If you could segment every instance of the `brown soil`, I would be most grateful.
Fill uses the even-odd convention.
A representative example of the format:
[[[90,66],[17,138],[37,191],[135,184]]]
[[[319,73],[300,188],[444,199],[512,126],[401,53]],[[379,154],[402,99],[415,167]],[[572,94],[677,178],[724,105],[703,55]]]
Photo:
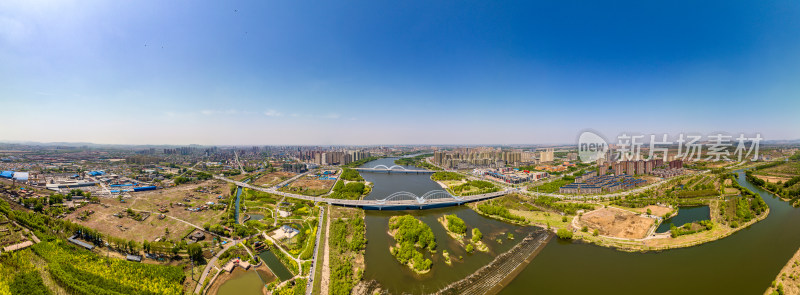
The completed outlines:
[[[769,176],[761,175],[757,175],[755,176],[767,182],[774,183],[781,182],[785,182],[791,179],[791,177],[787,177]]]
[[[650,205],[641,209],[641,212],[645,213],[649,208],[651,211],[652,215],[657,216],[663,216],[668,213],[669,213],[673,210],[672,209],[668,207],[652,205]]]
[[[591,231],[597,229],[601,235],[621,238],[636,239],[644,238],[652,225],[653,225],[654,219],[642,217],[628,211],[611,207],[608,207],[595,210],[584,214],[580,219],[581,226],[587,226]]]
[[[217,181],[208,181],[198,184],[189,184],[167,189],[132,194],[132,198],[125,198],[126,203],[121,203],[116,199],[101,199],[101,204],[90,204],[68,215],[66,219],[79,224],[96,229],[102,233],[131,240],[138,241],[146,240],[151,241],[165,234],[165,228],[169,229],[169,239],[178,240],[195,228],[183,222],[170,218],[159,219],[159,208],[164,205],[169,211],[165,215],[180,219],[201,227],[207,222],[214,223],[223,215],[225,211],[209,210],[198,212],[185,211],[185,207],[176,206],[178,202],[187,203],[184,199],[188,197],[192,206],[196,207],[207,202],[220,202],[216,197],[220,195],[229,196],[229,190],[227,184]],[[126,209],[130,208],[138,212],[140,210],[154,212],[143,221],[136,221],[128,217],[117,218],[113,215]],[[85,221],[77,219],[80,213],[87,210],[96,211]],[[216,185],[217,188],[208,192],[198,192],[194,189],[202,187],[209,188]],[[172,208],[168,205],[173,202]]]
[[[261,186],[266,186],[266,187],[275,185],[279,183],[284,180],[288,179],[295,176],[297,174],[289,172],[280,171],[278,172],[273,172],[262,176],[255,180],[253,184]]]
[[[304,188],[312,190],[324,190],[329,189],[335,184],[335,180],[329,180],[307,179],[300,179],[293,182],[289,187],[296,188]]]

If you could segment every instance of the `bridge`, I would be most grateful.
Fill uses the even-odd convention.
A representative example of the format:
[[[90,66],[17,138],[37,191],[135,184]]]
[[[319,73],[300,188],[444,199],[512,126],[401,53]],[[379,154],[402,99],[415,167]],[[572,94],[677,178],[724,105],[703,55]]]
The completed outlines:
[[[397,173],[435,173],[435,171],[424,169],[408,169],[402,166],[398,165],[389,166],[383,165],[378,165],[372,168],[352,168],[355,170],[367,172],[374,172]]]
[[[390,195],[383,199],[373,200],[350,200],[308,196],[278,191],[275,187],[268,188],[260,187],[215,175],[214,178],[232,183],[238,186],[281,196],[285,197],[317,202],[322,202],[340,206],[361,208],[367,210],[417,210],[455,206],[499,197],[510,193],[517,192],[517,189],[509,189],[501,191],[483,194],[467,196],[455,196],[443,190],[436,190],[425,193],[421,196],[408,192],[397,192]]]

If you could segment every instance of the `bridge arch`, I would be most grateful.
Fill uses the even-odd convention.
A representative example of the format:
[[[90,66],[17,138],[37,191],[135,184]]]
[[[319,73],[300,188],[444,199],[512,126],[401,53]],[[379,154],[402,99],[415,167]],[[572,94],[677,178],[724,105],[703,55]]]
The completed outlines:
[[[419,204],[425,204],[428,200],[445,199],[453,199],[458,201],[462,201],[464,199],[459,197],[452,195],[446,191],[442,190],[433,190],[426,193],[421,196],[405,191],[396,192],[391,194],[385,198],[377,200],[379,204],[384,204],[388,201],[399,201],[404,200],[411,201],[415,201]]]
[[[377,165],[371,169],[378,170],[392,170],[398,168],[402,170],[409,170],[404,167],[399,165],[394,165],[390,167],[385,165],[379,164],[381,165]]]

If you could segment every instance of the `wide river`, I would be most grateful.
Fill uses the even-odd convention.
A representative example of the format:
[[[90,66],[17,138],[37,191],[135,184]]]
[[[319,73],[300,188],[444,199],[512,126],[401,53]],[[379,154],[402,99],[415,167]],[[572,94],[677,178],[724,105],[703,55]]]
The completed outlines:
[[[765,191],[750,185],[741,172],[738,179],[740,184],[761,195],[770,208],[770,214],[766,219],[723,239],[698,246],[655,253],[630,253],[578,242],[569,242],[553,239],[532,262],[500,294],[762,294],[786,262],[800,246],[800,211]],[[365,280],[375,279],[392,293],[430,293],[469,274],[490,261],[494,256],[512,247],[515,241],[504,240],[501,245],[493,240],[506,232],[515,232],[515,236],[521,237],[533,228],[515,226],[482,217],[465,206],[417,211],[367,211],[366,218],[368,244],[365,256],[366,260]],[[408,213],[413,214],[431,227],[439,245],[438,258],[443,248],[456,256],[463,255],[464,259],[449,266],[435,259],[431,273],[418,276],[394,260],[387,248],[395,242],[386,234],[389,216]],[[442,189],[429,178],[430,174],[392,174],[367,172],[361,174],[365,179],[376,184],[367,199],[380,199],[398,191],[406,191],[421,195],[428,191]],[[464,219],[468,226],[481,228],[492,252],[468,255],[448,237],[435,218],[445,214],[455,214]],[[395,158],[386,158],[366,163],[361,167],[373,167],[380,164],[391,166]]]

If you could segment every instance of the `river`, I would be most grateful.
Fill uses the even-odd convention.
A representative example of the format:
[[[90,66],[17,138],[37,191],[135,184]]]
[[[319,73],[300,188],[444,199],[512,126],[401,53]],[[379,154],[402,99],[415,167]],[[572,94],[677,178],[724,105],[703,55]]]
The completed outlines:
[[[766,219],[723,239],[694,247],[664,251],[659,253],[629,253],[578,242],[551,241],[524,271],[503,290],[501,294],[698,294],[762,294],[788,260],[800,246],[800,232],[796,229],[800,221],[800,211],[763,190],[755,187],[746,181],[741,172],[737,180],[740,184],[761,195],[770,208],[770,214]]]
[[[366,211],[365,223],[367,231],[366,235],[368,242],[365,254],[366,266],[364,276],[366,280],[376,279],[382,287],[394,294],[403,293],[413,293],[417,294],[434,292],[455,281],[462,279],[488,263],[497,255],[510,249],[523,237],[535,228],[516,226],[482,216],[464,206],[437,209],[401,211]],[[412,214],[430,226],[436,238],[437,250],[432,259],[433,265],[429,274],[417,275],[407,267],[396,261],[389,251],[389,246],[395,243],[392,237],[387,234],[389,217],[404,214]],[[375,184],[373,189],[366,199],[381,199],[395,192],[406,191],[420,196],[429,191],[443,189],[430,179],[430,174],[385,173],[375,172],[362,172],[361,174],[366,180]],[[470,254],[465,252],[464,247],[448,236],[444,228],[436,219],[445,214],[455,214],[464,220],[469,228],[478,227],[484,236],[483,240],[490,248],[489,253],[477,252]],[[360,167],[370,167],[380,165],[393,166],[395,158],[385,158],[366,163]],[[441,254],[444,249],[448,250],[453,261],[452,267],[445,264]],[[507,240],[506,233],[513,233],[517,240]],[[503,243],[496,242],[499,237]],[[425,257],[430,257],[426,250]],[[462,261],[456,258],[463,256]]]
[[[739,173],[738,183],[761,195],[771,210],[767,218],[726,238],[694,247],[651,253],[630,253],[579,242],[571,242],[554,239],[542,251],[500,294],[762,294],[786,262],[800,246],[800,232],[796,229],[800,221],[800,211],[763,190],[755,187],[745,180],[743,173]],[[497,244],[491,240],[492,254],[481,253],[465,257],[464,262],[455,262],[453,268],[436,259],[430,273],[422,276],[415,274],[395,261],[387,247],[394,242],[386,233],[389,216],[409,213],[422,220],[433,229],[440,251],[445,248],[456,256],[463,255],[435,219],[443,214],[456,214],[465,220],[468,226],[477,226],[484,232],[525,231],[526,227],[518,227],[483,217],[464,206],[439,209],[418,211],[367,211],[366,216],[368,245],[365,256],[366,260],[365,280],[374,279],[392,293],[421,293],[432,292],[452,281],[462,278],[490,261],[493,255],[512,247],[512,243]],[[372,173],[361,173],[365,179],[375,184],[372,193],[365,198],[378,199],[398,191],[407,191],[418,195],[441,188],[428,175]],[[386,158],[367,163],[361,167],[373,167],[379,164],[392,166],[394,158]]]

